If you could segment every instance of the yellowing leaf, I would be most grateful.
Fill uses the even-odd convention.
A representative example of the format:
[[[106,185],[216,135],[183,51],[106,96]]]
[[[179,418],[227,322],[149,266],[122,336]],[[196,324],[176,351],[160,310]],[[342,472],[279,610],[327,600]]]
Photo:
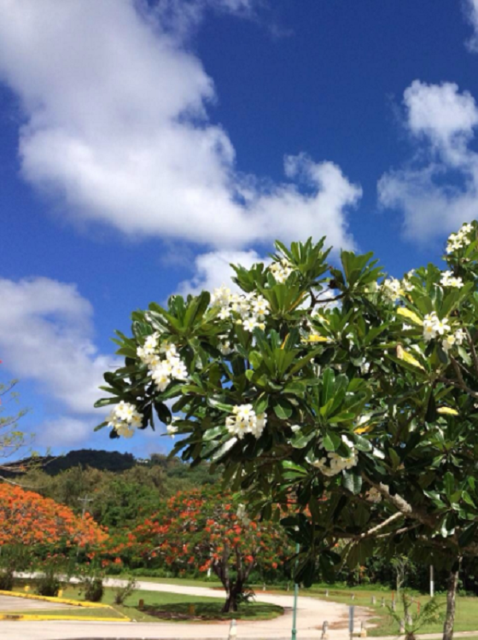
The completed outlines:
[[[327,342],[328,340],[328,338],[320,335],[318,334],[312,334],[308,337],[308,341],[311,342]]]
[[[373,427],[372,425],[365,425],[354,429],[354,433],[359,434],[359,435],[367,432],[371,431]]]
[[[459,415],[458,411],[449,407],[441,407],[437,409],[437,412],[440,414],[449,415],[453,415],[454,416]]]
[[[424,368],[416,358],[402,348],[400,344],[399,346],[398,344],[396,352],[399,359],[420,369],[424,371],[426,370]]]
[[[405,307],[399,307],[397,310],[397,314],[406,318],[416,324],[422,327],[423,323],[423,322],[416,313]]]

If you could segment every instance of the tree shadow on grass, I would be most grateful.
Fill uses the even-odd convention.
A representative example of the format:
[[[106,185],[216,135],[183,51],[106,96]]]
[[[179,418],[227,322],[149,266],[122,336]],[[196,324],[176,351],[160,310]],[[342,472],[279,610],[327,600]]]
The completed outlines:
[[[284,613],[284,609],[280,606],[266,603],[254,603],[244,604],[240,606],[238,611],[225,613],[221,611],[223,605],[223,601],[216,603],[181,603],[158,605],[150,604],[145,606],[141,611],[151,616],[161,619],[175,621],[215,621],[237,619],[260,620],[266,620],[276,618]]]

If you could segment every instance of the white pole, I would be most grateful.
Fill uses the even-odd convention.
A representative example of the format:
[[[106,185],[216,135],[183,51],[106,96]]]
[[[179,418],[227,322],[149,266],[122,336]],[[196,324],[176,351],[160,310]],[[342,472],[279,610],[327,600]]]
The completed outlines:
[[[229,631],[228,640],[235,640],[237,637],[237,624],[235,619],[234,618],[231,622]]]
[[[430,566],[430,597],[434,597],[434,570],[433,566]]]

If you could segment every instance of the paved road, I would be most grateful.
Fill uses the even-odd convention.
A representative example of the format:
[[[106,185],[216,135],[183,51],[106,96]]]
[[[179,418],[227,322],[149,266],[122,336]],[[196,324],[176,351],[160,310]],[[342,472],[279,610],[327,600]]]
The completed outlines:
[[[129,623],[58,621],[31,622],[27,621],[0,621],[0,637],[4,640],[62,640],[105,639],[204,640],[227,640],[229,631],[229,622],[205,623]],[[344,640],[348,637],[347,626],[348,606],[307,597],[299,597],[297,624],[298,640],[320,640],[322,623],[326,619],[330,625],[330,640]],[[292,614],[293,596],[262,593],[257,594],[257,601],[277,604],[285,608],[285,614],[273,620],[265,621],[237,621],[237,640],[289,640],[292,626]],[[136,587],[144,590],[223,598],[225,593],[220,590],[140,581]],[[366,609],[356,608],[357,616],[357,630],[360,625],[360,620],[367,616]],[[113,586],[124,584],[123,580],[109,579],[106,584]]]
[[[0,613],[4,612],[21,611],[23,612],[32,610],[33,613],[39,610],[46,610],[51,611],[57,609],[61,610],[76,608],[71,605],[46,601],[25,598],[0,595]]]

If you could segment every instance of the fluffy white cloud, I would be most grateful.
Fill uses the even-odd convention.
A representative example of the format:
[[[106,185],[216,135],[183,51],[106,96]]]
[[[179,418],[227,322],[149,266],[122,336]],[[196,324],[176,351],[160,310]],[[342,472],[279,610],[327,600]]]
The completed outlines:
[[[207,121],[207,105],[216,98],[213,83],[199,60],[184,43],[184,28],[173,29],[165,16],[175,14],[176,0],[161,0],[154,11],[143,4],[141,12],[135,0],[41,0],[0,0],[0,76],[20,98],[25,120],[20,132],[20,154],[23,177],[34,185],[61,199],[67,215],[111,225],[127,234],[181,239],[228,249],[243,247],[249,243],[326,234],[332,245],[346,247],[353,243],[347,231],[346,212],[358,202],[362,192],[331,162],[315,163],[303,155],[286,158],[287,182],[273,185],[236,171],[234,146],[222,128]],[[219,8],[241,14],[253,10],[253,0],[196,0],[179,4],[199,16],[207,8]]]
[[[80,419],[67,416],[62,416],[49,420],[47,420],[42,424],[35,437],[35,444],[47,447],[53,446],[57,448],[66,447],[72,447],[83,444],[91,437],[95,424],[94,420]]]
[[[444,83],[440,85],[430,85],[416,81],[405,91],[404,100],[406,116],[406,127],[418,145],[416,154],[407,165],[400,169],[391,171],[381,178],[378,185],[379,200],[383,206],[400,210],[404,215],[404,228],[406,235],[417,241],[422,241],[448,233],[458,227],[464,222],[478,217],[478,154],[471,150],[469,145],[478,122],[478,110],[474,98],[467,91],[460,93],[458,86],[452,83]]]
[[[271,260],[268,258],[261,258],[254,250],[249,251],[217,251],[199,255],[195,258],[194,265],[194,274],[191,279],[183,282],[179,285],[179,293],[185,295],[191,293],[195,295],[199,294],[202,290],[212,291],[216,288],[226,285],[232,290],[240,290],[230,279],[236,274],[230,265],[235,264],[241,265],[246,268],[250,268],[254,263],[261,262],[268,264]]]
[[[478,52],[478,0],[463,0],[463,4],[466,17],[470,23],[473,29],[474,33],[472,37],[466,43],[469,50],[473,52]]]
[[[79,294],[75,287],[46,278],[35,278],[16,282],[0,278],[0,352],[4,366],[14,375],[22,379],[34,380],[41,391],[61,402],[65,408],[75,413],[91,415],[94,411],[93,404],[102,395],[98,388],[102,381],[103,372],[114,365],[113,358],[99,354],[92,341],[92,308],[89,302]]]

